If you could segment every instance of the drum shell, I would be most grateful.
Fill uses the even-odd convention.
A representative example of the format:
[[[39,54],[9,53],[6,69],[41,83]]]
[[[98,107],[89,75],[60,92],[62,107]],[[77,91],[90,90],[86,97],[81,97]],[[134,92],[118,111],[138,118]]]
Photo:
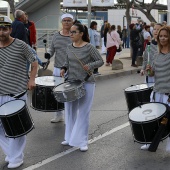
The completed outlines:
[[[34,124],[28,109],[26,105],[25,106],[15,113],[7,115],[0,116],[1,121],[5,132],[5,136],[6,136],[10,138],[17,138],[27,134],[28,133],[34,128]]]
[[[132,132],[134,139],[134,141],[143,144],[148,144],[152,143],[152,141],[156,134],[161,124],[162,118],[166,116],[167,117],[169,118],[170,117],[170,113],[168,108],[165,104],[166,110],[166,112],[159,117],[153,120],[143,122],[139,122],[133,121],[129,119],[130,124],[131,126]],[[163,134],[161,140],[163,140],[167,138],[169,136],[170,132],[170,119],[169,119]],[[136,114],[138,114],[137,112]]]
[[[84,83],[83,82],[75,88],[69,89],[70,90],[61,91],[57,91],[57,88],[60,86],[64,86],[64,84],[68,83],[67,81],[66,83],[64,83],[60,85],[53,89],[54,96],[57,101],[60,102],[71,102],[76,100],[79,99],[84,96],[86,92],[84,87]],[[75,81],[70,81],[69,83],[71,83]]]
[[[124,92],[126,100],[127,106],[128,106],[128,110],[129,112],[136,107],[143,104],[151,102],[150,101],[150,96],[153,89],[153,87],[149,87],[145,89],[131,91],[127,91],[125,90]]]
[[[32,100],[31,104],[32,103],[31,107],[36,110],[45,112],[49,112],[60,111],[64,110],[64,103],[57,102],[55,98],[52,89],[53,91],[54,86],[46,86],[36,85],[35,89],[32,92]]]

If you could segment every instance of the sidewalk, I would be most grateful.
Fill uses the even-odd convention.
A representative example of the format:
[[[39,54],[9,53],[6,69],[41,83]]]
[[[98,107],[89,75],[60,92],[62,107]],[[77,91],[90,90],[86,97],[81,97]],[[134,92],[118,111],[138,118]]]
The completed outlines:
[[[112,66],[105,66],[105,63],[104,64],[103,66],[99,68],[99,71],[100,75],[95,76],[96,80],[100,80],[107,79],[120,76],[129,75],[135,73],[142,68],[140,67],[142,66],[136,67],[138,68],[132,67],[131,66],[130,50],[129,48],[127,49],[123,49],[121,53],[118,56],[116,53],[115,59],[119,59],[123,64],[123,69],[119,70],[112,70]],[[41,61],[45,61],[44,57],[45,49],[41,48],[37,51],[39,58],[43,60]],[[52,71],[54,66],[53,67],[54,59],[54,55],[51,59],[50,63],[48,67],[48,69]],[[102,58],[103,58],[104,62],[106,62],[106,54],[101,54]],[[99,52],[101,53],[101,51],[99,48]]]

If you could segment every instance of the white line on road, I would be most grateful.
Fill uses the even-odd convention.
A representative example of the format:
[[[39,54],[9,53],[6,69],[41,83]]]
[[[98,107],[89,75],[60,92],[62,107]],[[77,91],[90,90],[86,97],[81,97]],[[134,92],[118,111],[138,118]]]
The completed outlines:
[[[76,150],[80,148],[74,147],[70,149],[69,149],[58,154],[46,159],[41,162],[39,162],[36,164],[31,166],[24,169],[22,170],[33,170],[40,167],[53,161],[70,153],[75,151]],[[103,138],[122,129],[128,126],[129,126],[129,122],[126,123],[121,125],[109,131],[104,133],[105,134],[99,135],[100,136],[93,138],[95,139],[91,139],[87,142],[90,144]]]

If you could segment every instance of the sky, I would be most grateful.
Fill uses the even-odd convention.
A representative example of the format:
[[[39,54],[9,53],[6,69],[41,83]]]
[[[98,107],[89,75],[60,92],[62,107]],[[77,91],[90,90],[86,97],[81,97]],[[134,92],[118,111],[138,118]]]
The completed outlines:
[[[0,7],[7,7],[7,2],[0,0]],[[167,0],[160,0],[158,1],[162,4],[167,4]],[[153,0],[144,0],[145,4],[146,2],[149,3]],[[18,0],[15,1],[17,2]]]

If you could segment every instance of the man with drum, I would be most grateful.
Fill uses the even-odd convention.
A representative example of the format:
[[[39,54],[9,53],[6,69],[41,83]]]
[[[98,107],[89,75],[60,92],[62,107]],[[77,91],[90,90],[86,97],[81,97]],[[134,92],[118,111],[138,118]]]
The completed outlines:
[[[0,107],[7,102],[18,99],[26,100],[27,96],[26,91],[27,89],[32,90],[35,86],[35,78],[37,71],[37,62],[31,51],[29,49],[25,42],[21,41],[22,40],[12,38],[10,35],[12,31],[11,24],[12,23],[11,19],[6,16],[0,16],[0,83]],[[20,137],[14,138],[9,138],[5,136],[1,120],[0,121],[0,145],[3,151],[6,156],[5,161],[8,162],[8,168],[16,168],[22,165],[24,156],[23,152],[26,144],[26,136],[24,135]],[[26,64],[27,66],[27,61],[31,64],[31,69],[30,78],[28,81],[27,71]],[[0,113],[1,115],[5,113]],[[13,108],[10,109],[13,111]]]
[[[70,29],[73,24],[73,16],[70,14],[66,13],[61,16],[62,30],[56,33],[53,37],[51,45],[48,51],[48,53],[45,53],[45,57],[46,59],[50,59],[54,54],[55,53],[54,67],[53,74],[55,76],[60,76],[60,70],[63,65],[64,65],[66,58],[66,48],[68,44],[72,43],[71,39],[70,38]],[[56,123],[59,122],[64,121],[64,116],[63,111],[57,111],[59,112],[55,112],[54,118],[52,119],[51,120],[52,123]]]

